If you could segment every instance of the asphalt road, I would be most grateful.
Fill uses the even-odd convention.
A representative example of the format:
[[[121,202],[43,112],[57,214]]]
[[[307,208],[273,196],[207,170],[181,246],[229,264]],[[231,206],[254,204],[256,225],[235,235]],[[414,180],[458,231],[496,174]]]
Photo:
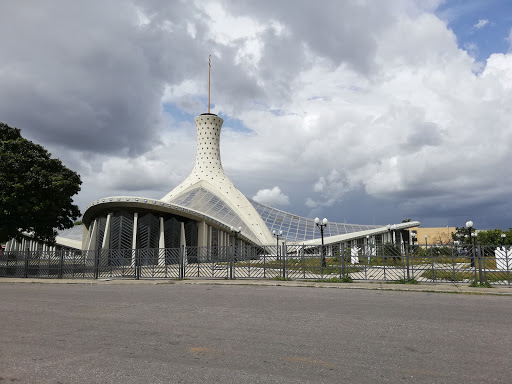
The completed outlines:
[[[211,382],[234,383],[401,383],[510,383],[512,379],[512,297],[293,287],[198,285],[78,285],[52,284],[4,284],[0,284],[0,383],[204,383]]]

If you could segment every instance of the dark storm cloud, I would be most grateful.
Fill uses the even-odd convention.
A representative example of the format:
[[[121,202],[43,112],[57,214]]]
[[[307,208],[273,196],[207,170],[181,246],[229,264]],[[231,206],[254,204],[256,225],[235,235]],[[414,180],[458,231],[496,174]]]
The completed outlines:
[[[43,143],[49,142],[82,150],[97,152],[119,152],[135,154],[143,152],[158,140],[157,127],[160,117],[160,102],[166,82],[180,82],[192,73],[197,73],[197,57],[202,49],[191,43],[191,38],[179,22],[182,18],[178,11],[171,14],[176,24],[171,34],[162,32],[162,23],[155,22],[147,26],[137,26],[137,9],[128,3],[108,1],[95,1],[84,3],[64,1],[52,1],[39,8],[37,2],[7,2],[0,5],[0,35],[9,37],[0,40],[0,48],[3,57],[0,63],[0,120],[22,128],[24,135]],[[183,9],[175,6],[175,11]]]

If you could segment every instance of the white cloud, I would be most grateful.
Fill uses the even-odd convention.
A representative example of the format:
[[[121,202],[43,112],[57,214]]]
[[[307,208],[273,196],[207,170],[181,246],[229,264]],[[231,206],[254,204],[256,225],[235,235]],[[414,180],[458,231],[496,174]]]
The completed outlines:
[[[473,27],[477,29],[480,29],[487,25],[489,22],[489,20],[485,19],[480,19]]]
[[[262,189],[257,192],[255,196],[252,197],[252,199],[262,204],[273,206],[281,206],[290,204],[289,197],[283,193],[279,187],[276,186],[271,189]]]
[[[325,207],[329,207],[341,201],[344,193],[353,189],[356,185],[350,183],[348,179],[340,174],[336,169],[332,169],[328,175],[319,177],[313,186],[313,192],[319,193],[320,197],[315,200],[311,197],[306,198],[306,205],[311,208]]]

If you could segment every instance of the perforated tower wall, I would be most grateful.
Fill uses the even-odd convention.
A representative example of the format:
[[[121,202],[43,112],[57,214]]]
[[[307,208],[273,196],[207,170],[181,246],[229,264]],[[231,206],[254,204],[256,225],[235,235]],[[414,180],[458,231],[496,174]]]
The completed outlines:
[[[217,196],[243,220],[242,232],[262,244],[272,244],[274,240],[272,235],[254,207],[247,199],[233,184],[225,174],[222,166],[220,152],[220,137],[223,119],[213,114],[202,114],[194,119],[196,127],[197,139],[196,161],[193,169],[189,176],[179,185],[160,200],[171,203],[174,199],[196,188],[205,188]]]

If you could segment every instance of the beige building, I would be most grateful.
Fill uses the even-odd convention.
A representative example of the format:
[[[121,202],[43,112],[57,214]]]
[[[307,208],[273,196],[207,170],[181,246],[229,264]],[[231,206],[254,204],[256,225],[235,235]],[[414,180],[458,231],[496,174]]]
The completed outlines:
[[[415,227],[410,228],[409,230],[411,234],[416,233],[415,240],[416,243],[421,245],[430,244],[453,244],[452,233],[456,233],[456,227],[448,227],[433,227],[429,228]]]

